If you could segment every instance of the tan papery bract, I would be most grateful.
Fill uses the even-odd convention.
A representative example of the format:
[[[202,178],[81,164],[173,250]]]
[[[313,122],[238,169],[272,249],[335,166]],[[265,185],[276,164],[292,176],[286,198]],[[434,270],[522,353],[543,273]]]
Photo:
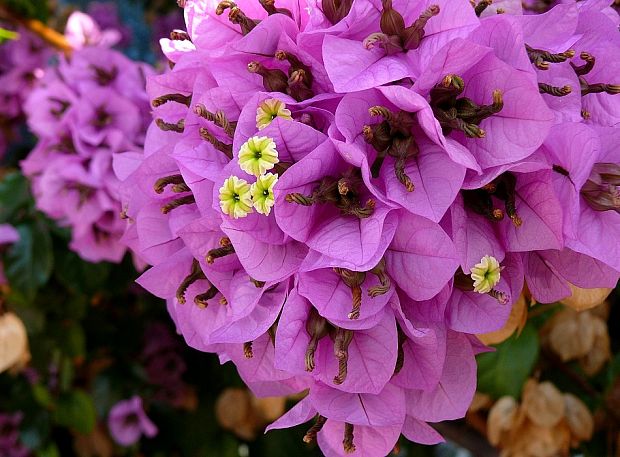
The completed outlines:
[[[551,457],[568,456],[571,447],[578,447],[582,441],[591,439],[595,426],[592,414],[581,400],[572,394],[562,393],[550,382],[539,383],[536,379],[528,379],[522,393],[523,401],[520,405],[513,397],[501,397],[490,409],[487,421],[487,436],[490,443],[500,448],[500,457]]]
[[[498,344],[504,341],[514,334],[515,332],[520,333],[527,322],[527,301],[525,295],[521,294],[517,300],[513,305],[508,320],[502,328],[496,331],[477,335],[482,342],[487,345],[491,345]]]
[[[613,289],[605,288],[583,289],[569,283],[569,287],[571,288],[572,295],[562,300],[562,303],[578,311],[586,310],[600,305],[609,295]]]
[[[264,422],[270,423],[276,420],[284,414],[285,411],[286,397],[273,397],[261,398],[253,397],[253,405],[260,414],[261,417]]]
[[[561,393],[552,383],[548,382],[537,383],[535,380],[531,379],[526,382],[523,390],[522,407],[532,422],[541,427],[554,427],[563,418],[565,411],[564,399]]]
[[[493,401],[492,397],[486,394],[479,392],[475,392],[474,396],[470,405],[468,409],[469,412],[476,412],[482,410],[486,410],[493,406]]]
[[[551,428],[538,426],[530,421],[527,421],[519,430],[515,437],[513,444],[509,449],[511,451],[508,455],[512,457],[555,457],[558,455],[567,455],[570,443],[570,433],[566,424],[560,423]]]
[[[592,438],[594,430],[594,420],[592,415],[587,407],[579,398],[574,395],[566,392],[564,395],[566,422],[570,430],[572,438],[572,445],[577,446],[580,441],[586,441]]]
[[[579,359],[579,363],[584,372],[589,376],[593,376],[600,372],[605,365],[611,358],[611,354],[610,339],[607,324],[600,319],[596,318],[593,323],[594,329],[594,339],[593,344],[589,352],[583,357]]]
[[[223,428],[231,431],[241,438],[247,440],[254,440],[256,436],[255,424],[256,426],[256,418],[252,411],[250,394],[247,390],[239,388],[228,388],[218,397],[215,407],[216,418],[218,422]]]
[[[568,308],[557,313],[549,322],[549,343],[552,350],[564,361],[572,360],[586,355],[591,349],[594,343],[594,318],[589,312],[580,313]]]
[[[548,348],[565,362],[577,360],[586,374],[591,377],[599,372],[611,358],[610,339],[606,320],[609,314],[609,305],[605,302],[598,306],[586,311],[577,312],[567,307],[555,314],[545,325],[541,330],[541,341],[543,346]]]
[[[257,435],[268,423],[272,422],[281,416],[284,412],[286,399],[283,397],[271,397],[258,399],[251,394],[247,389],[237,388],[228,388],[221,393],[216,402],[215,409],[217,421],[222,427],[231,431],[241,438],[247,440],[251,440],[255,439]]]
[[[0,316],[0,373],[22,362],[25,358],[29,357],[27,330],[19,317],[13,313],[8,312]]]
[[[514,424],[517,412],[518,405],[515,399],[509,396],[503,396],[492,407],[489,412],[487,424],[487,436],[490,443],[496,446],[499,445],[502,440],[503,435],[510,431]]]

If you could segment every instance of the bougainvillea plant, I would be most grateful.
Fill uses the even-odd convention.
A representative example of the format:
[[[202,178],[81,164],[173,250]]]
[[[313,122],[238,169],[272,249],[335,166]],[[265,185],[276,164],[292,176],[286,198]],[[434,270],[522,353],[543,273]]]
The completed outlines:
[[[246,384],[258,395],[280,395],[307,390],[309,394],[270,428],[282,428],[313,420],[304,441],[317,441],[325,455],[384,456],[402,436],[429,445],[443,440],[429,424],[464,416],[476,388],[475,355],[487,349],[474,335],[502,328],[526,281],[533,298],[545,304],[571,295],[570,285],[581,288],[614,287],[620,274],[620,137],[617,129],[620,101],[618,14],[603,1],[564,2],[541,14],[523,14],[521,3],[456,0],[323,0],[302,5],[285,0],[221,1],[182,1],[188,30],[176,30],[160,42],[173,70],[147,80],[155,118],[146,135],[144,152],[115,154],[114,167],[122,184],[123,212],[129,221],[123,241],[151,266],[137,281],[150,292],[167,300],[169,312],[189,345],[235,363]]]

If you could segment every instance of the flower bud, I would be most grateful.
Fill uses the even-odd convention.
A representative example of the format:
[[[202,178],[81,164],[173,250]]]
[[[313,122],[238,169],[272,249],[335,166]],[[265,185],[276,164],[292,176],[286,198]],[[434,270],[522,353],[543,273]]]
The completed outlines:
[[[288,86],[288,77],[284,72],[278,69],[269,69],[265,67],[260,63],[252,60],[247,67],[249,72],[258,74],[263,77],[263,85],[266,91],[271,92],[279,92],[286,93]]]
[[[620,213],[620,189],[617,187],[620,186],[620,165],[612,163],[599,163],[594,165],[589,178],[581,189],[581,194],[592,209],[599,211],[603,211],[612,210]]]
[[[349,14],[352,6],[353,0],[322,0],[322,8],[323,12],[326,17],[332,24],[336,24]]]
[[[399,36],[405,31],[405,24],[404,19],[400,13],[393,9],[392,0],[383,0],[382,3],[383,9],[380,20],[380,28],[383,33],[389,36],[393,36],[394,35]]]

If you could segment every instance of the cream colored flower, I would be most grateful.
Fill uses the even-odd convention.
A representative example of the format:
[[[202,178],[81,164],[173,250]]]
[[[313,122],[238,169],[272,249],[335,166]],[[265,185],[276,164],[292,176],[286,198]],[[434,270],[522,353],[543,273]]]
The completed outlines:
[[[267,99],[260,103],[257,109],[256,120],[257,129],[261,130],[266,127],[277,117],[287,120],[292,120],[291,111],[287,109],[285,104],[277,99],[273,98],[271,99]]]
[[[278,161],[278,154],[275,143],[272,138],[255,136],[248,139],[241,147],[239,153],[238,162],[242,170],[257,177],[262,175],[268,170],[272,169]]]
[[[267,174],[260,176],[255,183],[251,185],[251,193],[253,201],[253,205],[257,212],[265,215],[269,215],[275,202],[274,199],[273,188],[277,182],[278,178],[277,174],[267,173]]]
[[[252,212],[252,204],[250,188],[250,184],[246,181],[235,176],[231,176],[225,180],[223,185],[219,190],[220,207],[224,213],[236,219],[245,217]]]
[[[483,294],[488,293],[499,283],[501,268],[499,263],[496,258],[488,255],[485,255],[478,264],[471,268],[471,277],[474,281],[474,290],[479,293]]]

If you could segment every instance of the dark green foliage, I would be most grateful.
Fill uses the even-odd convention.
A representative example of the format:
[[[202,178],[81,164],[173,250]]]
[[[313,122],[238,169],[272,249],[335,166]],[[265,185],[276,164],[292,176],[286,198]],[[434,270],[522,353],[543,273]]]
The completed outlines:
[[[3,0],[2,7],[5,8],[15,15],[22,18],[28,18],[37,19],[45,22],[49,16],[50,11],[49,6],[50,1],[44,0]]]
[[[497,398],[506,395],[518,398],[525,381],[531,374],[538,357],[539,345],[536,329],[529,323],[519,336],[515,335],[497,346],[497,351],[478,355],[478,389]]]

